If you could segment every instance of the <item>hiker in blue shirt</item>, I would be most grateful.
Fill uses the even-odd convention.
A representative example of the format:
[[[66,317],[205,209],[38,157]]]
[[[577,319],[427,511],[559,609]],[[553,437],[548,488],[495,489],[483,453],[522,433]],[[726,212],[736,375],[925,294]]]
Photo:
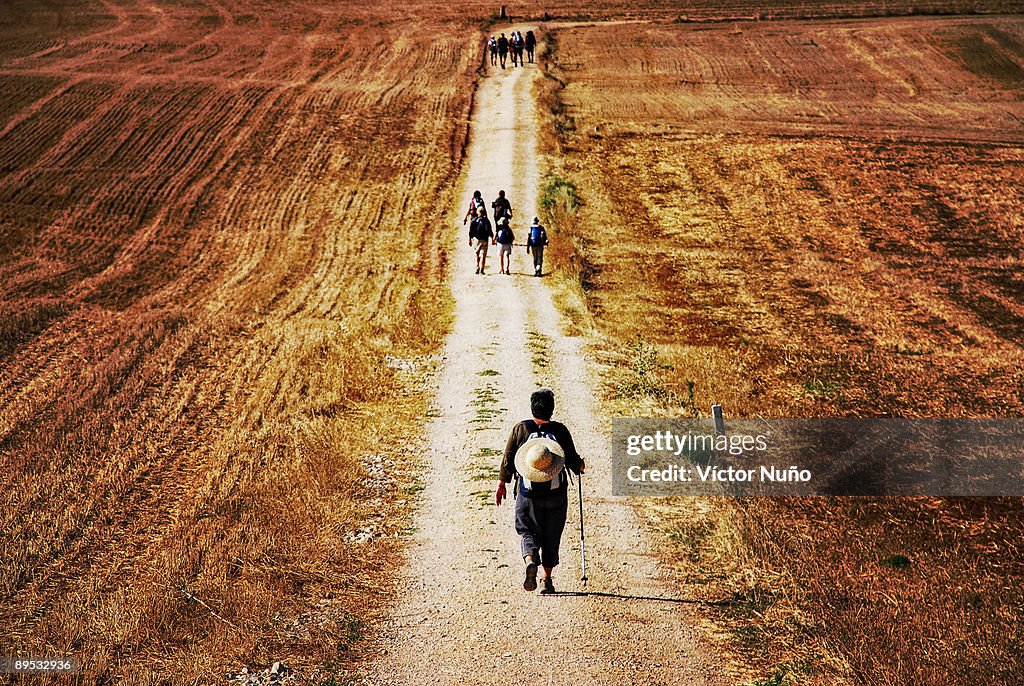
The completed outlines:
[[[529,255],[532,251],[534,266],[535,276],[540,277],[542,274],[542,269],[544,249],[548,242],[545,228],[539,222],[539,217],[533,217],[533,223],[529,230],[529,236],[526,250]]]

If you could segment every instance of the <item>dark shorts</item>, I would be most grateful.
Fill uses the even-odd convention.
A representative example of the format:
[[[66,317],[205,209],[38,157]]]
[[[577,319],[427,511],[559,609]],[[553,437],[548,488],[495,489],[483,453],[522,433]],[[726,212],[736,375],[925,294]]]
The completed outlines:
[[[559,553],[560,541],[566,521],[568,504],[567,494],[563,493],[541,498],[530,498],[520,494],[516,497],[515,520],[516,532],[522,537],[521,544],[523,556],[532,555],[545,567],[556,567],[559,563]]]

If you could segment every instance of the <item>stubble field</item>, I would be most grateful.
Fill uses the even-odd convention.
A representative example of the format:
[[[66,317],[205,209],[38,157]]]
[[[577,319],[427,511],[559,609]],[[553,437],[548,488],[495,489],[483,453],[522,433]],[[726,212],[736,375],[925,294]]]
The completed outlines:
[[[555,194],[563,265],[577,275],[586,317],[592,314],[608,371],[608,408],[624,416],[707,415],[713,402],[735,417],[1017,417],[1024,409],[1022,240],[1024,232],[1024,20],[1006,16],[617,25],[559,28],[544,98],[551,110],[550,171],[573,186],[583,205],[566,213],[565,193]],[[764,683],[1012,684],[1024,676],[1018,615],[1024,605],[1021,500],[900,499],[764,500],[739,502],[693,501],[641,505],[662,530],[685,592],[712,599],[735,598],[718,616],[738,647],[758,662]]]
[[[422,374],[447,327],[442,226],[453,201],[483,24],[498,7],[484,4],[90,1],[7,3],[0,25],[0,654],[72,655],[83,661],[82,683],[209,683],[244,665],[261,669],[279,658],[314,678],[341,676],[387,601],[415,484],[424,409]],[[512,15],[569,19],[658,18],[671,24],[562,30],[555,75],[564,80],[560,172],[577,183],[583,198],[574,256],[611,365],[610,395],[624,400],[630,414],[701,411],[717,399],[733,414],[1014,415],[1020,413],[1021,25],[1016,18],[757,24],[743,18],[899,15],[911,12],[1020,11],[1007,2],[834,5],[807,3],[610,3],[509,5]],[[718,617],[754,655],[788,679],[819,680],[853,674],[873,683],[1000,683],[1020,676],[1020,501],[857,501],[846,503],[748,503],[740,512],[716,501],[657,513],[691,594],[743,591],[735,616]],[[911,570],[878,569],[877,559],[907,552]],[[724,17],[737,22],[691,25],[678,20]]]
[[[0,321],[0,655],[75,656],[85,683],[221,681],[225,670],[280,661],[325,672],[346,659],[385,597],[406,517],[405,474],[418,462],[416,440],[424,408],[420,356],[434,352],[446,325],[441,232],[461,154],[478,56],[466,36],[473,24],[456,17],[410,22],[410,5],[240,2],[22,2],[5,8],[0,32]]]

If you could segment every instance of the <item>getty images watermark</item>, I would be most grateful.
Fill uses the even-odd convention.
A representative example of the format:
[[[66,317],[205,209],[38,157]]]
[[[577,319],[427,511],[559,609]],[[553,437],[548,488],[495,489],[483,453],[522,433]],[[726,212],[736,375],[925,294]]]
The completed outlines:
[[[925,419],[740,419],[728,421],[717,430],[712,420],[660,419],[614,419],[613,424],[613,494],[630,496],[711,495],[763,496],[836,495],[1024,496],[1024,420]]]

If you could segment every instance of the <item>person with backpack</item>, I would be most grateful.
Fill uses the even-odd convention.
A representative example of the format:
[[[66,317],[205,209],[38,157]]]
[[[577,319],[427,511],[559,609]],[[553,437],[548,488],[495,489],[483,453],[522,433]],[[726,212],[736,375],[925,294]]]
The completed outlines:
[[[497,41],[497,46],[500,63],[502,69],[506,69],[506,63],[509,50],[509,41],[505,34],[501,33]]]
[[[512,60],[513,66],[523,66],[523,60],[524,40],[520,31],[514,31],[510,39],[510,48],[512,56]]]
[[[530,63],[534,62],[535,49],[537,43],[536,38],[532,30],[527,30],[524,41],[528,59]]]
[[[494,236],[491,223],[487,216],[483,206],[478,211],[477,217],[470,223],[469,234],[469,243],[470,247],[474,247],[476,256],[476,274],[483,274],[484,272],[488,246],[492,241]]]
[[[509,201],[505,196],[505,190],[500,190],[497,198],[492,202],[492,206],[494,221],[496,222],[503,217],[507,217],[511,221],[512,215],[512,209]]]
[[[553,391],[541,388],[532,394],[530,400],[532,419],[521,421],[514,426],[508,439],[499,469],[499,483],[494,497],[498,507],[506,497],[506,483],[514,480],[515,528],[521,539],[521,550],[525,567],[523,588],[527,591],[536,590],[538,566],[544,569],[541,594],[555,593],[552,577],[553,570],[559,563],[559,550],[568,510],[568,470],[579,475],[585,472],[585,462],[576,451],[571,434],[565,425],[551,420],[555,404]]]
[[[501,219],[496,220],[497,226],[495,237],[496,244],[500,246],[499,253],[501,274],[510,275],[511,257],[512,248],[515,238],[514,233],[509,225],[509,216],[502,216]]]
[[[475,190],[471,199],[468,210],[464,216],[463,222],[464,226],[468,220],[473,219],[475,220],[481,210],[485,211],[485,202],[482,197],[482,194],[480,190]]]
[[[497,42],[493,34],[489,39],[487,46],[489,52],[490,58],[490,66],[497,66],[498,47]]]
[[[529,230],[529,236],[526,249],[527,253],[533,255],[534,268],[536,277],[542,276],[542,268],[544,249],[548,242],[546,231],[544,227],[539,223],[539,217],[533,217],[533,223]]]

